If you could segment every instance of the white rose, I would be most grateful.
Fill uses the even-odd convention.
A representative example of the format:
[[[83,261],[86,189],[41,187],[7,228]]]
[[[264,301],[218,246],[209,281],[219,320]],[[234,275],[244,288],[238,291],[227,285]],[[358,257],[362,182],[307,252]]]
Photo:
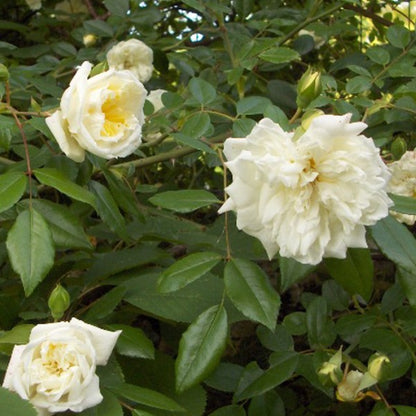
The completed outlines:
[[[104,158],[124,157],[134,152],[141,143],[141,133],[144,120],[143,107],[147,93],[142,84],[128,71],[122,71],[110,70],[99,74],[88,79],[92,66],[89,62],[84,62],[78,70],[67,89],[62,96],[60,109],[46,119],[46,123],[56,139],[63,152],[70,158],[81,163],[85,157],[85,150]]]
[[[150,92],[146,98],[153,106],[154,110],[155,113],[164,107],[164,105],[162,101],[162,95],[167,92],[166,90],[162,89],[151,90]]]
[[[29,400],[38,411],[39,415],[47,415],[68,410],[75,412],[80,412],[101,402],[103,398],[99,388],[99,379],[95,372],[97,365],[105,365],[110,356],[121,331],[107,331],[73,318],[71,321],[37,325],[32,329],[28,344],[15,346],[5,376],[3,387],[16,392],[24,399]]]
[[[388,166],[392,175],[387,190],[394,194],[411,197],[416,197],[416,150],[405,152],[399,160],[391,163]],[[392,215],[401,222],[412,225],[416,222],[416,215],[405,214],[393,211],[390,211]]]
[[[305,264],[317,264],[325,257],[345,258],[347,247],[367,247],[365,236],[365,227],[388,215],[388,208],[391,204],[385,189],[390,174],[372,140],[360,134],[367,126],[363,122],[350,123],[350,115],[341,116],[323,115],[313,119],[304,134],[294,141],[294,132],[284,132],[279,125],[268,119],[261,120],[246,138],[230,138],[225,141],[224,152],[228,160],[226,164],[233,175],[233,181],[226,189],[229,197],[219,212],[235,210],[237,218],[237,227],[260,240],[271,258],[279,251],[281,256],[293,258]]]
[[[129,70],[142,82],[146,82],[151,78],[153,70],[153,50],[140,40],[134,39],[128,39],[130,40],[120,42],[113,46],[107,53],[107,59],[109,67],[118,70]]]

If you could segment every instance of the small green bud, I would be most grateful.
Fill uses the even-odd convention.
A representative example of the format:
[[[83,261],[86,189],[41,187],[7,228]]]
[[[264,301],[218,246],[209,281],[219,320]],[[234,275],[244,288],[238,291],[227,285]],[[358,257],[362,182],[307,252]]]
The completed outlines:
[[[89,33],[83,36],[83,42],[85,47],[90,47],[95,45],[97,40],[97,36],[93,34]]]
[[[59,283],[54,289],[50,295],[48,301],[48,305],[51,312],[53,319],[57,320],[61,318],[70,305],[70,296],[67,290],[62,286]]]
[[[368,371],[370,375],[379,381],[387,377],[390,370],[391,364],[390,360],[386,355],[378,353],[374,353],[369,359],[368,364]]]
[[[316,71],[313,72],[310,66],[307,71],[303,75],[299,81],[297,87],[297,98],[296,102],[298,107],[303,109],[307,107],[311,102],[319,96],[322,91],[322,87],[321,76],[320,72]]]
[[[2,82],[8,81],[9,77],[9,72],[6,66],[5,65],[0,63],[0,82],[4,81]]]
[[[399,160],[407,150],[407,144],[405,140],[401,137],[398,137],[392,142],[391,147],[391,152],[395,160]]]
[[[340,348],[328,361],[324,362],[318,371],[318,376],[320,380],[323,385],[331,385],[331,383],[336,384],[340,383],[341,379],[342,379],[343,373],[341,369],[342,361],[342,349]]]

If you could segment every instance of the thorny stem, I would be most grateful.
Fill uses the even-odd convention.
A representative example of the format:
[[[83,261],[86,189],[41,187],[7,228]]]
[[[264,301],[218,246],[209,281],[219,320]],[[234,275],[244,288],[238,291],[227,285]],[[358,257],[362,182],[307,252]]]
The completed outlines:
[[[27,167],[27,172],[29,183],[29,200],[30,206],[32,199],[32,172],[28,147],[27,137],[22,124],[18,116],[19,112],[14,109],[11,105],[10,91],[10,87],[8,81],[5,82],[6,88],[6,101],[9,108],[21,135],[24,147],[25,152],[25,156]]]

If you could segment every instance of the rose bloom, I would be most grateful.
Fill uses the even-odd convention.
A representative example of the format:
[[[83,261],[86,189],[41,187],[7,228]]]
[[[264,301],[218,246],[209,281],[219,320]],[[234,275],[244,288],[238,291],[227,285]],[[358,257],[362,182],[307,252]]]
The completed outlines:
[[[113,46],[107,53],[107,60],[109,67],[118,70],[130,70],[142,83],[146,82],[151,78],[153,70],[153,50],[140,40],[134,39],[128,39],[130,40],[120,42]]]
[[[405,152],[399,160],[391,163],[388,166],[392,175],[387,190],[394,194],[410,197],[416,197],[416,150]],[[408,225],[413,225],[416,221],[416,215],[407,214],[391,211],[391,214],[399,221]]]
[[[128,71],[122,71],[110,70],[99,74],[88,79],[92,66],[89,62],[84,62],[78,70],[67,89],[62,96],[60,109],[46,118],[46,122],[63,152],[70,158],[77,162],[83,162],[86,150],[93,154],[107,159],[127,156],[134,152],[141,143],[141,133],[144,120],[143,107],[147,92],[141,83]]]
[[[16,392],[24,399],[29,400],[38,411],[38,415],[47,415],[68,410],[75,412],[80,412],[101,402],[103,398],[99,388],[99,379],[95,372],[97,365],[105,365],[109,358],[121,331],[107,331],[73,318],[71,321],[37,325],[32,329],[28,345],[15,345],[5,376],[3,387]]]
[[[390,174],[372,140],[360,134],[367,126],[362,122],[350,123],[350,115],[339,116],[321,115],[313,119],[304,133],[296,141],[294,132],[284,132],[278,124],[266,118],[260,121],[246,138],[228,138],[224,144],[224,152],[228,160],[226,164],[233,176],[233,182],[226,188],[229,198],[220,209],[220,213],[231,210],[236,212],[238,228],[259,239],[265,248],[270,259],[279,251],[281,256],[293,258],[304,264],[317,264],[325,257],[345,258],[347,247],[367,247],[365,236],[365,227],[388,215],[388,208],[391,204],[385,189]]]

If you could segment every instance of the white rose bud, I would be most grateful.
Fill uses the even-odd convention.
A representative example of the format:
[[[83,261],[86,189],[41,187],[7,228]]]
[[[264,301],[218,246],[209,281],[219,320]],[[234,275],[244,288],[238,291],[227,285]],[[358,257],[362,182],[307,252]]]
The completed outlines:
[[[85,157],[85,150],[93,154],[107,159],[127,156],[134,152],[141,143],[142,125],[144,121],[143,106],[147,93],[141,82],[128,71],[119,71],[112,69],[101,73],[88,79],[92,66],[89,62],[84,62],[78,70],[71,82],[69,87],[62,96],[60,109],[46,119],[46,123],[56,139],[63,152],[70,158],[77,162],[82,162]]]
[[[289,257],[306,264],[317,264],[325,257],[345,258],[348,247],[366,247],[365,226],[374,224],[380,219],[388,215],[388,208],[393,204],[386,194],[386,186],[390,176],[388,170],[372,140],[360,134],[367,126],[361,122],[350,123],[351,115],[338,116],[322,115],[314,118],[303,134],[294,140],[295,132],[284,132],[280,126],[269,119],[262,119],[246,138],[228,138],[224,144],[224,153],[228,160],[226,164],[233,176],[233,181],[226,189],[229,197],[218,213],[232,210],[236,212],[238,228],[259,239],[265,248],[270,259],[278,252],[284,257]]]
[[[151,78],[153,70],[153,50],[140,40],[134,39],[128,39],[130,40],[120,42],[113,46],[107,53],[107,59],[109,67],[118,70],[130,70],[141,82],[145,83]]]
[[[121,331],[107,331],[73,318],[71,321],[37,325],[32,329],[28,345],[15,345],[5,376],[3,387],[15,392],[24,399],[29,400],[34,407],[38,409],[39,415],[47,415],[70,410],[74,412],[79,412],[99,404],[103,399],[99,387],[99,379],[95,372],[97,365],[105,365],[109,358]]]
[[[93,34],[89,33],[83,36],[83,40],[84,46],[89,47],[93,46],[96,44],[97,38],[98,37]]]

